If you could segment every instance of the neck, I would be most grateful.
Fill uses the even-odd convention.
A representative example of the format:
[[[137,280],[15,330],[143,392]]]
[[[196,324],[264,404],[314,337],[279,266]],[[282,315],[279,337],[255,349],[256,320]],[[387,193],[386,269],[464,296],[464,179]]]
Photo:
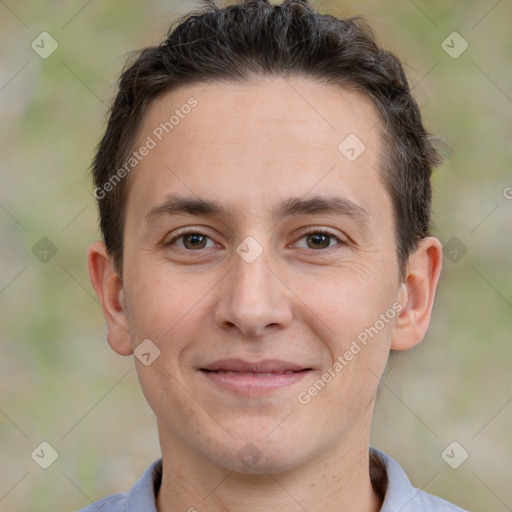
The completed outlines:
[[[255,512],[295,512],[307,510],[321,510],[325,512],[376,512],[380,511],[381,501],[371,485],[369,470],[368,436],[364,435],[359,439],[333,446],[329,452],[320,454],[306,463],[284,472],[259,474],[239,473],[217,466],[173,440],[169,445],[161,440],[163,456],[162,484],[157,499],[158,512],[198,511],[221,512],[244,512],[248,510]]]

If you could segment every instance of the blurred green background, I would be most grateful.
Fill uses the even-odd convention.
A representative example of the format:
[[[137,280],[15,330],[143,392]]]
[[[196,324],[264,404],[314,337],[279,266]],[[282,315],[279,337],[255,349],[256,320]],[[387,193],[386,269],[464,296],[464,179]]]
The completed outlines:
[[[132,359],[115,355],[106,344],[103,317],[88,280],[85,257],[88,244],[99,237],[88,167],[104,127],[108,105],[115,92],[115,82],[130,51],[158,42],[172,20],[200,4],[191,1],[1,0],[1,77],[0,81],[2,181],[0,196],[1,254],[0,298],[1,302],[0,511],[72,511],[108,494],[127,490],[159,452],[154,418],[139,389]],[[452,254],[446,257],[431,328],[425,341],[417,349],[399,355],[388,372],[376,409],[372,443],[399,460],[415,485],[472,511],[490,512],[512,510],[512,379],[511,375],[512,345],[512,200],[505,198],[512,181],[510,152],[512,96],[510,19],[512,11],[511,1],[331,1],[311,2],[314,7],[340,16],[366,14],[383,45],[402,57],[429,130],[442,136],[453,155],[434,173],[436,234]],[[60,455],[53,465],[43,471],[30,456],[43,440],[49,442]],[[470,454],[457,470],[447,466],[440,454],[454,440]],[[47,32],[59,43],[56,51],[44,60],[30,46],[41,32]],[[455,30],[469,45],[459,58],[452,58],[440,45]],[[41,255],[37,245],[45,236],[58,252]]]

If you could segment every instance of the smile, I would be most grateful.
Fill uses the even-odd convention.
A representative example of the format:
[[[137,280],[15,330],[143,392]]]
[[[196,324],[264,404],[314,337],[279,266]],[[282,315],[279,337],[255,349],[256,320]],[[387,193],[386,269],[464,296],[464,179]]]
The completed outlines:
[[[236,375],[241,376],[252,376],[263,377],[279,375],[290,375],[298,372],[291,370],[275,372],[241,372],[229,370],[203,370],[209,372],[220,374]],[[304,369],[300,371],[305,371]]]
[[[303,365],[277,360],[268,360],[257,362],[247,362],[240,359],[227,359],[214,362],[199,370],[212,384],[236,394],[251,395],[262,393],[269,393],[294,384],[304,378],[312,369]]]

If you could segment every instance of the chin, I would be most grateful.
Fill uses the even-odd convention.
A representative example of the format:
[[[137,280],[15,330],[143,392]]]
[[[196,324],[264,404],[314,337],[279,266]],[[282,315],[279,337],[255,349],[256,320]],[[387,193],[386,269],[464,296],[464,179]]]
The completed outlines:
[[[258,474],[281,473],[292,469],[303,463],[308,458],[305,452],[305,447],[301,446],[303,453],[299,453],[296,444],[292,444],[288,445],[282,442],[277,443],[270,442],[266,439],[256,435],[252,439],[247,437],[242,441],[233,442],[228,446],[214,453],[210,453],[210,461],[217,465],[236,473],[257,475]],[[288,439],[292,440],[294,436],[289,436]]]
[[[238,453],[228,459],[223,458],[220,465],[225,468],[235,473],[251,475],[260,475],[277,474],[291,470],[300,465],[299,460],[290,460],[289,456],[284,454],[280,457],[274,453],[270,458],[263,453],[259,453],[255,456],[251,454],[245,454],[243,457]]]

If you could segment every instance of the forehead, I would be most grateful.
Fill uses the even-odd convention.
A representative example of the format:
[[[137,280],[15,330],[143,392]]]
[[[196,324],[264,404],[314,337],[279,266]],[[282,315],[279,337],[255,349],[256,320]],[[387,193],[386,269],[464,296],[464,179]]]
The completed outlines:
[[[140,132],[136,147],[146,144],[150,139],[152,148],[141,161],[132,177],[128,213],[135,202],[149,206],[159,202],[168,193],[200,196],[235,205],[236,201],[262,206],[261,197],[268,198],[268,207],[285,197],[306,195],[310,192],[319,195],[338,189],[349,199],[358,204],[363,183],[368,197],[386,194],[378,172],[381,156],[380,118],[371,101],[360,93],[306,79],[271,78],[247,83],[218,82],[179,88],[160,97],[150,106]],[[373,201],[366,201],[370,210],[376,208],[381,200],[375,196]]]

